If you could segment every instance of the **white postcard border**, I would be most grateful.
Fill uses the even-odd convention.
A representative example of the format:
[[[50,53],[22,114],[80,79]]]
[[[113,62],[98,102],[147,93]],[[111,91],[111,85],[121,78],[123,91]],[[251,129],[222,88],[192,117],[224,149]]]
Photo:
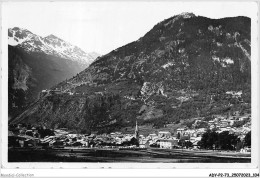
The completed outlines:
[[[8,64],[8,48],[6,44],[8,44],[7,36],[8,22],[8,17],[5,16],[5,4],[9,3],[11,2],[4,2],[2,5],[2,40],[1,70],[1,133],[2,137],[1,144],[1,154],[2,160],[1,167],[4,169],[16,168],[25,169],[50,168],[53,169],[59,168],[60,169],[83,168],[87,169],[100,168],[118,168],[122,169],[129,168],[139,168],[137,169],[146,168],[171,169],[180,169],[184,168],[186,169],[191,168],[198,169],[219,169],[223,168],[242,169],[246,168],[249,169],[259,168],[259,115],[260,117],[259,110],[260,106],[259,101],[259,75],[260,77],[259,68],[259,36],[258,34],[259,30],[259,26],[258,22],[259,18],[257,14],[259,3],[255,1],[251,1],[247,3],[252,3],[252,7],[251,11],[255,12],[255,15],[251,17],[251,51],[252,81],[252,147],[252,163],[133,163],[70,163],[34,163],[8,163],[7,159],[8,151],[7,144],[8,128],[6,127],[8,123],[7,105],[8,101],[8,78],[7,80],[8,72],[7,68]]]

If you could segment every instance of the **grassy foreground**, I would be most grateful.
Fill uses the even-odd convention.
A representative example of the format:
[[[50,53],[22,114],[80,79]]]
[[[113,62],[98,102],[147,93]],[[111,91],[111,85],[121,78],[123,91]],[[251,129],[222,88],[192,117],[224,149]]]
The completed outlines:
[[[251,156],[250,154],[230,152],[199,151],[185,150],[175,149],[171,150],[167,149],[159,149],[137,150],[116,150],[94,149],[54,149],[46,150],[24,149],[8,149],[8,161],[11,162],[128,162],[151,163],[204,163],[251,163]]]

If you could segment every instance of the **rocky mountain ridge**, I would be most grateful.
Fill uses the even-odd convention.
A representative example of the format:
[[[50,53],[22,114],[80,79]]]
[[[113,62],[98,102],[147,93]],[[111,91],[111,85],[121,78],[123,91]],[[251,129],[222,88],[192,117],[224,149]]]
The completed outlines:
[[[26,29],[15,27],[13,28],[9,28],[8,31],[8,37],[9,45],[14,46],[18,46],[16,47],[21,48],[24,50],[29,53],[34,52],[41,52],[50,55],[67,59],[81,63],[85,67],[95,60],[98,54],[93,53],[94,55],[86,53],[81,49],[80,48],[69,43],[52,34],[45,37],[42,37],[33,33]]]
[[[156,127],[162,127],[167,123],[176,123],[181,120],[186,120],[197,116],[210,117],[215,114],[225,115],[231,110],[239,110],[243,112],[250,112],[251,74],[251,63],[250,59],[251,51],[251,23],[248,17],[234,17],[219,19],[211,19],[195,15],[191,13],[184,13],[165,20],[154,26],[151,30],[138,40],[121,47],[97,59],[86,69],[73,77],[54,86],[65,93],[58,95],[50,95],[40,99],[37,104],[31,106],[32,108],[16,118],[16,121],[22,121],[45,124],[51,127],[69,127],[84,132],[96,130],[103,132],[107,132],[133,125],[136,119],[142,124],[152,124]],[[234,98],[226,93],[230,91],[243,92],[240,98]],[[78,108],[74,113],[71,103]],[[71,96],[66,96],[68,91],[75,94]],[[79,103],[76,98],[81,98],[83,102]]]

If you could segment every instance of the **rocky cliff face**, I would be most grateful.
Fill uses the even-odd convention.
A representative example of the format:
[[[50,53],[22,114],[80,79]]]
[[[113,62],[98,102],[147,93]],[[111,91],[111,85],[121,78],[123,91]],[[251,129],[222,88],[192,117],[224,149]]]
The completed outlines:
[[[134,124],[136,117],[142,124],[149,123],[158,125],[190,118],[198,115],[207,117],[216,114],[224,114],[229,110],[243,108],[242,104],[250,102],[250,85],[251,75],[250,60],[251,50],[250,35],[251,23],[248,17],[238,17],[218,19],[211,19],[194,15],[190,13],[185,13],[170,18],[157,24],[144,36],[138,40],[114,50],[108,54],[98,58],[87,68],[72,78],[52,87],[76,93],[87,99],[85,103],[88,107],[79,111],[83,114],[79,119],[88,130],[108,131],[107,129],[114,129]],[[27,118],[40,117],[48,118],[53,116],[53,112],[49,110],[44,110],[45,115],[39,115],[35,112],[26,115]],[[225,93],[228,91],[242,91],[242,98],[234,99]],[[72,112],[78,114],[70,110],[65,110],[68,115]],[[23,120],[24,115],[18,117],[19,121]],[[75,117],[69,118],[77,123]],[[68,127],[68,124],[61,124],[60,126]],[[47,119],[46,124],[52,121]],[[59,107],[65,107],[60,103]]]

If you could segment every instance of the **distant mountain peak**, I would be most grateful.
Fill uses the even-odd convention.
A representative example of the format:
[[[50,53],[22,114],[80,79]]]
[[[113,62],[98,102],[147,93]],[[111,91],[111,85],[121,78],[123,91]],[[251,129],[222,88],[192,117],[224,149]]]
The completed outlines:
[[[176,16],[182,16],[184,18],[191,18],[197,16],[193,13],[188,12],[184,12]]]
[[[51,34],[45,37],[44,38],[33,33],[26,29],[17,27],[12,28],[8,29],[8,35],[9,45],[13,46],[17,46],[22,49],[29,53],[35,52],[39,52],[44,53],[48,55],[52,55],[63,58],[68,59],[72,61],[77,61],[83,65],[87,67],[86,65],[88,65],[95,60],[95,58],[92,54],[88,54],[78,47],[67,42],[60,38],[55,35]]]
[[[15,28],[9,28],[8,31],[8,35],[9,45],[14,46],[18,45],[28,40],[34,36],[36,36],[33,33],[26,29],[17,27],[13,27]]]
[[[176,22],[182,19],[187,19],[191,18],[196,17],[196,15],[192,13],[187,12],[183,12],[183,13],[176,15],[168,19],[165,19],[167,20],[161,22],[162,24],[163,22],[165,26],[171,25],[173,27],[172,25],[176,23],[174,22]]]
[[[58,37],[52,34],[49,35],[44,38],[58,38]]]
[[[28,30],[24,28],[16,27],[12,27],[14,28],[10,28],[11,30],[16,31],[24,31],[26,32],[33,33]]]
[[[58,37],[52,34],[49,35],[44,38],[46,39],[53,40],[64,41],[65,43],[65,41]]]

